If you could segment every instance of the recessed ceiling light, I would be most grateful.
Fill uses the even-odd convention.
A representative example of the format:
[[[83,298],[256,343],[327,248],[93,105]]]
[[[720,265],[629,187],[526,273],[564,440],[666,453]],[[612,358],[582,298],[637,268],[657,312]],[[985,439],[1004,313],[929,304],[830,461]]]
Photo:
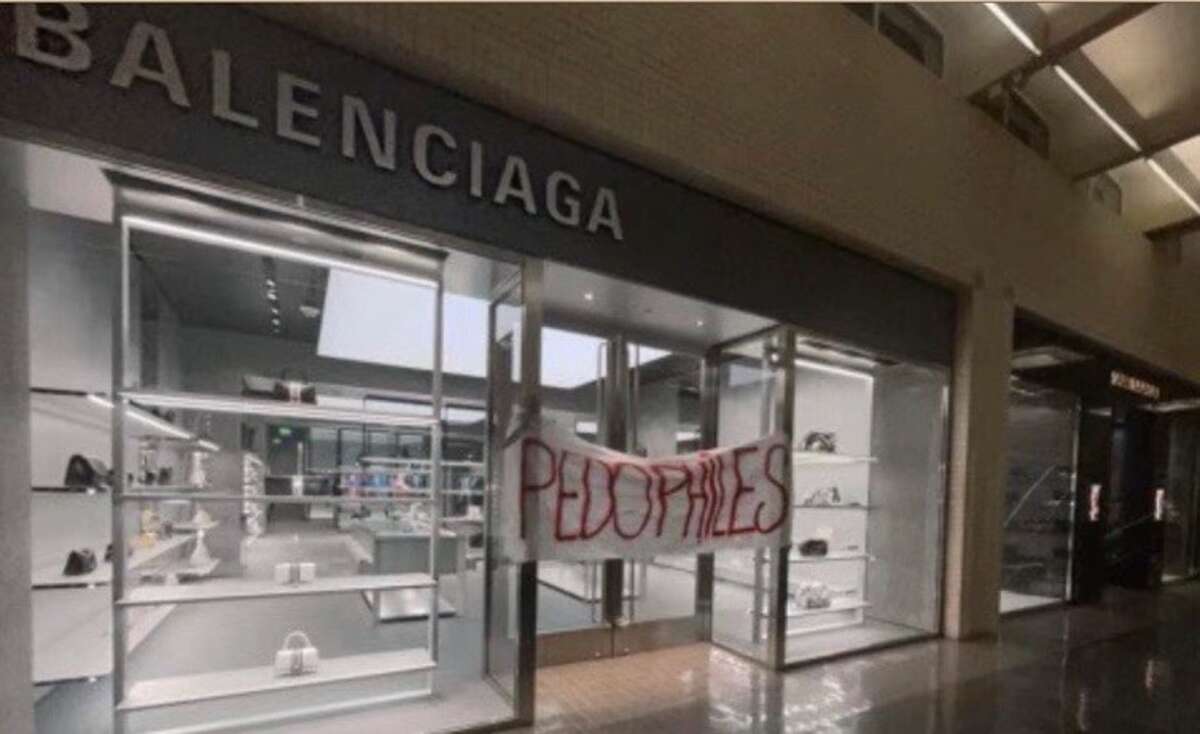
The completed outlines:
[[[273,289],[267,292],[266,296],[269,301],[277,301],[278,299],[277,293]]]
[[[696,322],[696,326],[699,327],[703,327],[705,324],[704,320],[699,320],[699,318]]]
[[[583,294],[584,299],[589,302],[594,301],[594,292],[588,291]]]
[[[268,277],[265,279],[265,283],[268,289],[274,289],[276,286],[276,282],[273,277]]]
[[[321,308],[317,306],[309,304],[300,304],[299,310],[304,317],[311,319],[315,319],[321,314]]]

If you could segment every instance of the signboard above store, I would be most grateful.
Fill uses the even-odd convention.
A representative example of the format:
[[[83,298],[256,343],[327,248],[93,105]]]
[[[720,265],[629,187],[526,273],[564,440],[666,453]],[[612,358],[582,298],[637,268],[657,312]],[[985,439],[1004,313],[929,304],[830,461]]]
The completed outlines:
[[[295,204],[370,217],[427,239],[441,235],[531,257],[546,258],[793,323],[820,335],[902,358],[945,364],[952,360],[956,298],[945,289],[463,97],[304,35],[242,8],[217,4],[117,4],[40,3],[0,7],[0,132],[41,142],[71,146]]]
[[[1110,384],[1122,390],[1153,400],[1159,400],[1163,394],[1160,387],[1146,380],[1128,374],[1118,370],[1111,370],[1110,375]]]
[[[499,206],[516,206],[530,216],[545,216],[560,225],[622,241],[623,235],[616,193],[606,186],[585,186],[570,172],[555,169],[535,179],[526,160],[517,153],[499,153],[486,149],[484,141],[460,139],[453,131],[427,121],[409,118],[403,126],[393,104],[374,105],[348,89],[330,89],[313,80],[278,69],[266,96],[244,94],[235,101],[233,88],[254,86],[236,72],[246,70],[227,49],[211,47],[202,57],[181,57],[168,29],[140,19],[129,26],[115,61],[97,58],[88,39],[93,24],[86,5],[63,2],[61,14],[43,13],[34,3],[14,6],[16,56],[72,75],[97,75],[114,88],[111,104],[120,104],[119,91],[138,86],[153,90],[179,109],[289,141],[350,160],[367,160],[380,171],[406,171],[434,189],[465,188],[470,197]],[[180,64],[203,70],[202,79],[186,79]],[[485,177],[485,161],[499,167],[498,177]],[[398,151],[398,138],[402,129],[405,137]]]

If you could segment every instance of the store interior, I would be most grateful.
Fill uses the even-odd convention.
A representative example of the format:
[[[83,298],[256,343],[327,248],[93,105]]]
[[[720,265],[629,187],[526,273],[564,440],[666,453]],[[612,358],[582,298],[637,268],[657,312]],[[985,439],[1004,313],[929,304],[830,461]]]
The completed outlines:
[[[749,313],[551,262],[538,263],[536,298],[540,321],[527,322],[526,272],[486,248],[412,237],[364,223],[313,217],[204,190],[186,190],[55,149],[5,142],[25,160],[31,252],[34,673],[38,732],[108,732],[119,685],[117,720],[128,732],[227,730],[341,732],[385,722],[423,730],[487,725],[513,717],[519,608],[517,572],[488,528],[500,526],[489,437],[518,424],[526,323],[536,323],[541,357],[537,389],[542,415],[588,440],[642,456],[667,456],[759,437],[782,427],[793,434],[794,549],[716,555],[713,589],[698,583],[697,557],[689,555],[594,563],[539,563],[536,620],[541,665],[564,661],[586,647],[590,658],[688,641],[710,624],[712,641],[764,663],[776,561],[787,563],[785,663],[797,663],[936,634],[940,605],[948,372],[837,343]],[[606,600],[615,566],[621,570],[621,600]],[[711,618],[697,601],[711,593]]]

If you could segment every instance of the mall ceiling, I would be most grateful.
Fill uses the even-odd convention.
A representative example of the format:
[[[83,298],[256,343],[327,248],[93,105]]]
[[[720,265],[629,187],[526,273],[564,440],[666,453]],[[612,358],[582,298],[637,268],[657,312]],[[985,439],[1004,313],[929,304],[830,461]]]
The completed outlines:
[[[944,80],[955,95],[965,100],[978,99],[997,85],[1012,85],[1040,115],[1049,129],[1049,162],[1082,187],[1096,176],[1107,175],[1121,188],[1120,214],[1134,227],[1156,240],[1200,240],[1200,84],[1195,60],[1200,58],[1200,4],[1146,3],[916,3],[916,7],[942,32],[944,41]]]

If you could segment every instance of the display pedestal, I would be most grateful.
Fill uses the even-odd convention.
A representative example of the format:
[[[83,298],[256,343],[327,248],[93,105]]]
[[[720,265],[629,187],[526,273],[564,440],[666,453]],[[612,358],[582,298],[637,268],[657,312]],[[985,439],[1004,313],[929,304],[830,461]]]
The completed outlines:
[[[429,568],[430,534],[399,530],[382,523],[361,523],[351,528],[351,537],[348,541],[361,563],[373,573],[380,574],[410,573],[418,569],[423,570]],[[381,622],[418,620],[429,618],[431,593],[424,589],[401,589],[382,592],[367,592],[364,597],[375,613],[376,620]],[[438,571],[441,575],[457,574],[460,588],[465,589],[465,560],[467,536],[443,531],[440,536]],[[439,595],[437,609],[440,617],[457,615],[456,607]]]
[[[423,589],[405,589],[396,591],[378,592],[364,592],[363,596],[366,602],[374,611],[376,620],[382,622],[422,620],[428,618],[430,610],[430,591]],[[457,609],[439,595],[438,611],[441,618],[457,615]]]

